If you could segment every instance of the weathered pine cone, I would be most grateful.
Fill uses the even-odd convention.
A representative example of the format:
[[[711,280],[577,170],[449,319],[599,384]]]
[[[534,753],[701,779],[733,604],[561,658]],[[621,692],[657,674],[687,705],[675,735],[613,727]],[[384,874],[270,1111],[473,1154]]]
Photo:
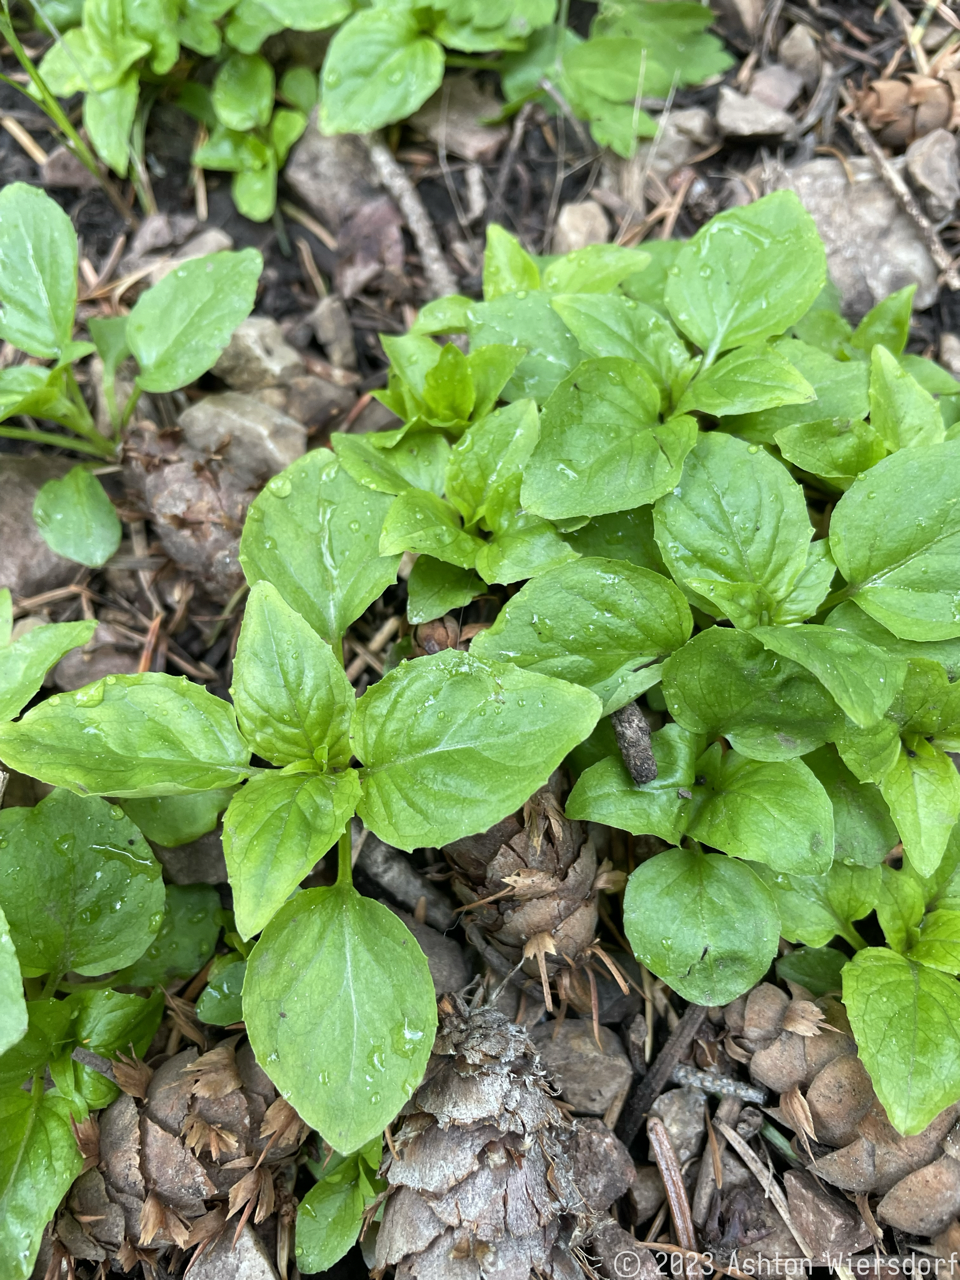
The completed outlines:
[[[446,996],[440,1004],[441,1026],[423,1083],[403,1110],[401,1126],[381,1170],[390,1185],[377,1239],[375,1277],[427,1280],[511,1280],[583,1280],[575,1251],[587,1228],[587,1207],[575,1185],[570,1148],[573,1131],[554,1102],[527,1034],[492,1006],[471,1012],[458,996]]]
[[[856,105],[865,123],[876,134],[880,143],[896,151],[904,150],[911,142],[939,128],[954,130],[960,129],[960,71],[944,71],[939,78],[910,73],[893,79],[882,79],[870,82],[855,96]]]
[[[453,889],[462,903],[475,904],[469,918],[512,966],[522,962],[526,973],[543,980],[545,995],[549,971],[577,965],[594,944],[597,930],[597,894],[600,889],[616,887],[620,876],[607,861],[598,867],[596,851],[584,825],[565,818],[562,805],[563,777],[558,770],[518,813],[508,817],[484,833],[453,842],[442,850],[454,868]],[[562,986],[562,994],[580,1009],[576,982]],[[586,1009],[591,1005],[586,993]]]
[[[810,1172],[787,1172],[785,1186],[791,1211],[818,1256],[829,1246],[834,1254],[872,1246],[868,1217],[907,1236],[931,1239],[935,1249],[957,1250],[942,1238],[957,1230],[955,1221],[960,1208],[960,1103],[945,1110],[920,1135],[904,1137],[892,1127],[857,1054],[843,1006],[834,1000],[792,1000],[776,986],[762,984],[724,1009],[728,1050],[742,1052],[754,1081],[780,1093],[779,1117],[797,1133],[795,1148]],[[810,1175],[855,1198],[864,1211],[862,1219],[846,1197],[828,1195]],[[844,1234],[842,1251],[830,1232]]]
[[[308,1129],[257,1064],[249,1044],[235,1051],[236,1039],[225,1041],[203,1055],[191,1047],[167,1059],[154,1070],[142,1063],[113,1068],[124,1094],[99,1114],[99,1133],[96,1120],[87,1121],[80,1134],[87,1166],[73,1187],[54,1225],[55,1252],[96,1263],[114,1259],[127,1271],[140,1260],[151,1266],[171,1248],[202,1250],[252,1216],[258,1224],[279,1209],[292,1226],[294,1207],[275,1186],[275,1176],[299,1147]]]

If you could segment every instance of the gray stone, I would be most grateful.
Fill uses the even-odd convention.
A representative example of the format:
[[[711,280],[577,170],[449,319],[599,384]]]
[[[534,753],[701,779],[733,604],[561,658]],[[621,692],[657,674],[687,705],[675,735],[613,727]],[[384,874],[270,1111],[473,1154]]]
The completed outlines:
[[[686,1087],[668,1090],[661,1094],[650,1108],[650,1114],[659,1117],[663,1122],[678,1160],[681,1166],[699,1153],[704,1139],[705,1131],[705,1106],[706,1096],[702,1090],[692,1087]]]
[[[437,996],[462,990],[470,980],[471,975],[466,963],[463,951],[458,942],[426,924],[418,922],[415,917],[393,907],[389,907],[412,933],[426,957]]]
[[[587,199],[580,202],[566,204],[560,209],[553,236],[552,249],[553,253],[562,254],[577,251],[589,245],[606,243],[610,237],[610,228],[606,213],[595,200]]]
[[[58,662],[51,672],[53,682],[58,689],[68,691],[79,689],[107,675],[132,674],[137,673],[142,646],[109,624],[100,623],[97,628],[91,641],[86,645],[73,649]]]
[[[491,126],[482,122],[500,115],[501,107],[489,86],[480,87],[473,75],[454,75],[446,78],[442,89],[432,96],[410,119],[409,123],[449,153],[471,162],[490,165],[509,136],[509,127],[505,125]]]
[[[150,273],[149,283],[154,286],[162,279],[187,261],[218,252],[232,249],[234,242],[231,236],[220,228],[210,227],[203,230],[184,244],[173,257],[159,262]]]
[[[306,451],[306,432],[303,425],[288,415],[250,396],[235,392],[228,392],[206,397],[180,414],[179,424],[186,444],[199,452],[220,457],[238,482],[247,486],[257,486],[284,469]]]
[[[921,196],[927,215],[938,224],[950,217],[960,200],[960,175],[958,171],[958,152],[956,135],[940,127],[913,141],[906,151],[906,168]]]
[[[267,316],[250,316],[239,325],[211,371],[236,391],[251,392],[266,387],[280,385],[303,371],[303,363],[298,353],[287,343],[277,322]]]
[[[619,1039],[608,1027],[600,1026],[600,1046],[595,1039],[591,1020],[567,1017],[562,1024],[551,1022],[534,1028],[531,1034],[545,1069],[574,1111],[582,1114],[602,1116],[628,1089],[633,1077],[633,1070]]]
[[[284,388],[283,407],[286,413],[306,427],[315,428],[330,425],[335,428],[356,402],[356,395],[353,389],[341,386],[322,378],[309,374],[304,374],[291,379],[288,385]]]
[[[785,111],[792,106],[803,90],[804,82],[802,75],[797,71],[781,64],[773,63],[756,72],[750,84],[749,96],[768,105]]]
[[[626,1193],[636,1179],[636,1171],[626,1147],[599,1119],[585,1119],[577,1122],[572,1149],[573,1180],[591,1213],[607,1212],[613,1203]]]
[[[456,922],[450,903],[436,883],[426,878],[413,864],[409,855],[387,844],[369,831],[362,834],[356,818],[353,827],[353,856],[355,868],[380,890],[411,911],[415,910],[421,899],[425,900],[425,920],[440,932],[453,928]]]
[[[780,63],[800,74],[806,88],[811,92],[816,86],[820,77],[821,61],[816,40],[810,28],[802,23],[796,23],[790,30],[780,43],[777,52]]]
[[[47,188],[71,188],[81,190],[90,190],[99,186],[98,180],[66,146],[57,146],[49,153],[46,161],[40,167],[40,183]]]
[[[937,295],[937,270],[913,222],[908,218],[867,157],[849,157],[845,167],[835,158],[818,158],[790,170],[782,170],[774,176],[773,188],[794,190],[812,216],[825,245],[831,277],[840,290],[844,313],[854,322],[891,293],[913,282],[918,285],[914,306],[921,310],[932,305]],[[846,170],[854,176],[852,188]]]
[[[320,134],[312,121],[291,153],[284,172],[285,179],[296,194],[320,219],[329,230],[336,233],[342,224],[378,192],[378,181],[366,146],[357,135],[344,134],[327,137]]]
[[[765,0],[716,0],[714,7],[733,27],[735,31],[748,37],[752,40],[759,32],[765,8]]]
[[[695,155],[713,142],[715,134],[712,114],[703,108],[690,108],[663,115],[659,122],[661,130],[658,140],[639,143],[633,159],[619,162],[618,192],[631,208],[638,210],[644,208],[643,183],[649,173],[653,173],[663,181]]]
[[[214,1245],[199,1254],[191,1264],[190,1280],[277,1280],[277,1274],[266,1248],[249,1222],[243,1229],[235,1246],[233,1245],[234,1229],[231,1223]]]
[[[227,882],[228,878],[223,850],[221,829],[217,829],[194,840],[173,848],[166,847],[150,842],[156,857],[163,867],[166,881],[178,885],[200,883],[216,885]]]
[[[870,1246],[872,1237],[860,1213],[853,1204],[828,1191],[808,1172],[791,1170],[784,1175],[784,1184],[791,1217],[812,1250],[814,1264],[826,1265],[831,1259],[846,1258]]]
[[[746,138],[763,137],[791,139],[796,136],[796,126],[794,120],[786,111],[768,104],[758,98],[743,95],[728,86],[721,86],[716,115],[717,126],[722,135],[729,137],[742,137]]]
[[[80,566],[54,553],[42,538],[33,518],[33,505],[37,492],[48,480],[61,477],[75,465],[75,460],[42,456],[31,458],[12,455],[0,455],[0,587],[8,587],[14,597],[27,597],[71,583],[80,571]]]
[[[665,1188],[658,1168],[653,1165],[645,1165],[636,1167],[636,1177],[629,1189],[629,1197],[633,1216],[640,1226],[652,1219],[666,1198]]]
[[[395,429],[403,425],[401,418],[376,399],[371,399],[350,425],[350,433],[355,434],[362,434]]]
[[[595,1231],[587,1244],[588,1254],[599,1261],[599,1275],[606,1280],[619,1280],[626,1276],[640,1280],[662,1280],[663,1275],[653,1253],[639,1244],[635,1238],[612,1220],[608,1220]]]
[[[339,295],[331,294],[319,300],[309,315],[308,319],[318,343],[326,352],[331,364],[338,368],[357,369],[357,350],[352,326],[344,301]]]
[[[940,363],[956,378],[960,379],[960,335],[945,331],[940,334]]]

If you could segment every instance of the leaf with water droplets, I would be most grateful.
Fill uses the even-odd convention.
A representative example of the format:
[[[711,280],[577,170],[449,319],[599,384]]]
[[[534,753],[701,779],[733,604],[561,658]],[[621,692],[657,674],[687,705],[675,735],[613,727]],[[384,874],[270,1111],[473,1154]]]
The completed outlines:
[[[71,970],[86,975],[100,975],[135,961],[159,929],[164,899],[161,868],[141,834],[120,809],[96,797],[80,798],[65,790],[56,790],[32,809],[12,808],[0,810],[0,900],[25,976],[54,973],[59,977]]]
[[[835,936],[842,936],[856,949],[864,944],[853,924],[868,916],[879,900],[882,881],[880,866],[850,866],[836,861],[826,874],[807,875],[787,874],[757,862],[753,867],[772,893],[780,913],[782,935],[791,942],[799,941],[813,947],[826,946]]]
[[[436,1024],[435,992],[427,962],[413,935],[389,909],[344,885],[300,892],[270,921],[248,960],[243,992],[244,1019],[257,1060],[296,1111],[338,1151],[352,1152],[376,1136],[392,1120],[419,1083],[431,1050]]]
[[[21,972],[14,945],[4,913],[0,909],[0,1056],[21,1039],[27,1030],[27,1012],[24,996]]]
[[[98,567],[106,563],[115,553],[120,545],[122,530],[116,511],[99,480],[84,466],[76,466],[61,478],[50,479],[39,490],[33,504],[34,519],[45,542],[57,554],[84,565]]]
[[[70,650],[89,641],[96,630],[96,621],[90,621],[44,625],[32,629],[12,644],[0,649],[0,721],[12,719],[41,687],[46,672]]]

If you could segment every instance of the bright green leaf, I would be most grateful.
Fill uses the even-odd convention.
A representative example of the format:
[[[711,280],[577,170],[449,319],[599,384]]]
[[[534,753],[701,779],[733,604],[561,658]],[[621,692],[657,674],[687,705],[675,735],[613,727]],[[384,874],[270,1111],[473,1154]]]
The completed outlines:
[[[218,119],[227,128],[241,132],[268,125],[273,111],[275,91],[275,80],[273,68],[262,56],[234,52],[220,67],[214,80],[212,92],[212,103]]]
[[[233,794],[232,790],[220,789],[189,794],[124,800],[121,806],[126,814],[139,828],[149,841],[166,848],[174,848],[196,840],[216,827],[219,815],[227,806]]]
[[[825,875],[788,875],[758,863],[754,867],[774,896],[781,918],[781,934],[790,941],[799,941],[814,947],[824,946],[837,936],[842,936],[856,948],[864,944],[853,926],[854,922],[868,916],[879,900],[881,889],[881,867],[853,866],[835,862]]]
[[[960,776],[950,756],[920,735],[910,734],[904,737],[900,752],[893,766],[881,782],[880,787],[903,841],[904,852],[912,867],[922,876],[929,876],[935,871],[945,851],[950,834],[960,815]]]
[[[484,585],[476,573],[449,565],[421,554],[416,560],[407,583],[408,596],[407,605],[407,619],[412,624],[422,623],[441,617],[470,603],[474,597],[484,591]]]
[[[0,196],[0,336],[27,353],[40,358],[57,358],[72,338],[76,302],[78,258],[76,234],[68,216],[50,196],[35,187],[16,182],[5,185]]]
[[[483,262],[483,294],[485,301],[489,302],[505,294],[513,294],[523,290],[538,290],[540,286],[540,273],[534,260],[522,247],[517,239],[497,224],[487,226],[486,245]]]
[[[679,401],[676,412],[685,413],[698,410],[718,417],[753,412],[788,405],[807,403],[815,399],[815,390],[788,361],[772,347],[760,343],[739,348],[725,356],[693,379]]]
[[[465,569],[472,568],[482,544],[480,539],[464,531],[459,513],[451,504],[431,493],[415,489],[409,489],[396,498],[385,516],[379,542],[380,557],[411,551],[426,553],[435,558]]]
[[[39,690],[47,671],[72,649],[89,641],[97,628],[95,621],[44,625],[33,628],[14,643],[0,649],[0,721],[10,720],[20,712],[22,708]]]
[[[807,756],[804,761],[824,787],[833,807],[835,841],[834,858],[848,865],[874,866],[880,864],[898,842],[899,837],[885,801],[875,785],[860,782],[838,756],[833,748],[825,746]]]
[[[99,480],[84,466],[75,466],[62,478],[49,479],[39,490],[33,503],[33,516],[44,540],[55,553],[73,561],[92,567],[103,566],[116,552],[122,539],[122,528],[114,507]]]
[[[871,424],[890,452],[903,448],[942,443],[944,436],[943,420],[937,402],[899,363],[894,355],[883,346],[877,345],[872,350],[870,384]]]

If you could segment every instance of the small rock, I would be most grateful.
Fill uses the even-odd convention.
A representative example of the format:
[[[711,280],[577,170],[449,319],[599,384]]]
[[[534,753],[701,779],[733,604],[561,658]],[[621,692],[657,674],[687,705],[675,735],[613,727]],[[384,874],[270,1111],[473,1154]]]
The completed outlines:
[[[295,193],[320,219],[329,230],[335,233],[362,205],[378,193],[378,182],[367,148],[359,136],[348,134],[322,136],[312,120],[293,149],[284,171],[286,181]]]
[[[857,1127],[875,1100],[872,1083],[863,1065],[857,1057],[849,1055],[836,1058],[820,1072],[809,1087],[806,1096],[818,1141],[830,1146],[842,1147],[853,1141],[857,1134]]]
[[[73,691],[108,675],[133,674],[138,670],[141,647],[110,624],[100,623],[88,644],[72,650],[56,664],[51,673],[54,685],[62,691]]]
[[[781,1032],[784,1014],[790,1002],[789,995],[771,983],[761,983],[748,994],[743,1013],[743,1027],[740,1033],[749,1046],[759,1048],[768,1046]]]
[[[305,374],[291,379],[285,390],[285,412],[307,428],[319,428],[330,424],[334,426],[346,415],[356,402],[356,394],[351,388],[339,386],[325,379],[309,374]]]
[[[817,1159],[814,1166],[816,1172],[822,1179],[843,1190],[858,1193],[866,1193],[874,1190],[876,1182],[876,1148],[872,1142],[861,1137],[845,1147]]]
[[[797,71],[786,66],[774,63],[767,66],[756,72],[750,84],[749,97],[757,100],[769,106],[785,111],[792,106],[803,90],[804,82],[802,75]]]
[[[784,1031],[772,1044],[754,1053],[749,1066],[751,1079],[781,1093],[802,1082],[806,1074],[806,1064],[804,1038],[792,1032]]]
[[[48,480],[62,477],[76,464],[73,459],[38,456],[32,458],[0,454],[0,587],[8,587],[14,597],[27,597],[71,583],[81,569],[79,565],[54,553],[43,539],[33,518],[33,505],[37,492]]]
[[[483,120],[498,117],[502,108],[489,85],[479,86],[471,75],[447,76],[442,89],[435,94],[410,118],[408,122],[448,152],[473,163],[491,164],[509,136],[509,127],[505,125],[485,125]]]
[[[599,1274],[606,1280],[620,1280],[627,1275],[633,1280],[662,1280],[662,1273],[653,1252],[638,1244],[636,1239],[611,1219],[595,1231],[589,1241],[588,1246],[591,1257],[596,1256],[599,1262]]]
[[[173,848],[166,847],[149,842],[164,871],[166,881],[178,885],[187,885],[199,883],[216,885],[227,882],[228,878],[222,843],[222,833],[220,829],[207,833],[195,840]]]
[[[46,188],[71,188],[81,190],[91,190],[99,186],[98,180],[66,146],[58,146],[50,152],[45,163],[40,166],[40,183]]]
[[[118,266],[118,275],[128,274],[142,265],[149,255],[181,245],[196,231],[199,223],[193,214],[170,214],[158,213],[146,216],[135,234]]]
[[[338,240],[338,258],[334,278],[337,291],[344,298],[352,298],[375,281],[391,297],[399,299],[409,291],[405,273],[405,252],[400,215],[392,200],[385,196],[379,196],[365,203],[341,224]]]
[[[895,1185],[882,1199],[877,1209],[877,1218],[900,1231],[917,1236],[931,1236],[943,1232],[960,1211],[960,1163],[951,1156],[945,1155],[938,1160],[908,1175]]]
[[[644,207],[643,184],[651,172],[664,181],[698,152],[713,142],[715,133],[712,115],[705,108],[688,108],[663,115],[658,122],[661,130],[655,146],[653,141],[639,143],[633,159],[620,163],[618,184],[620,197],[632,208],[639,210]]]
[[[906,168],[920,194],[928,216],[936,223],[946,220],[953,212],[960,200],[960,178],[956,135],[941,127],[930,132],[912,142],[906,152]]]
[[[462,948],[456,940],[443,934],[429,925],[420,923],[413,916],[394,907],[389,908],[407,927],[416,939],[426,957],[437,996],[462,990],[470,980],[471,975],[466,963]]]
[[[184,262],[219,252],[232,249],[234,242],[231,236],[222,229],[210,227],[202,231],[184,244],[171,259],[159,262],[150,273],[149,284],[155,285]]]
[[[613,1203],[626,1193],[636,1179],[636,1171],[626,1147],[599,1119],[584,1119],[577,1123],[572,1152],[574,1182],[591,1212],[599,1213],[608,1211]]]
[[[601,1117],[628,1089],[633,1077],[633,1071],[619,1038],[608,1027],[600,1026],[600,1048],[595,1040],[591,1020],[568,1017],[561,1025],[553,1022],[534,1028],[531,1034],[545,1069],[575,1112]]]
[[[303,371],[303,364],[299,355],[285,340],[277,322],[267,316],[250,316],[240,324],[231,337],[230,341],[211,371],[236,391],[251,392],[265,387],[280,385]]]
[[[872,1242],[870,1232],[855,1206],[828,1192],[807,1172],[790,1170],[783,1177],[790,1213],[796,1225],[813,1251],[815,1264],[827,1264],[831,1258],[847,1257],[868,1247]]]
[[[705,1135],[705,1120],[704,1107],[706,1096],[699,1088],[686,1087],[668,1090],[661,1094],[650,1108],[650,1114],[658,1116],[664,1123],[679,1163],[683,1165],[699,1153]]]
[[[636,1072],[643,1074],[646,1070],[645,1048],[648,1030],[646,1020],[643,1013],[638,1012],[631,1020],[626,1032],[627,1051]]]
[[[577,251],[589,245],[606,243],[610,236],[609,222],[603,209],[595,200],[587,199],[580,202],[565,204],[560,210],[553,236],[552,249],[555,254],[562,254]]]
[[[358,361],[354,334],[347,309],[342,298],[335,294],[331,294],[319,300],[309,315],[308,319],[318,343],[325,351],[331,363],[337,368],[356,369]]]
[[[719,132],[728,137],[769,137],[792,139],[797,135],[794,119],[786,112],[751,96],[745,96],[726,85],[720,87],[716,117]]]
[[[302,424],[286,414],[263,404],[260,400],[233,391],[205,397],[180,414],[179,423],[186,444],[199,452],[220,457],[238,482],[249,487],[256,487],[283,470],[306,451],[306,433]]]
[[[365,407],[352,422],[350,429],[351,434],[362,434],[390,430],[403,426],[401,418],[376,399],[371,399]]]
[[[731,23],[736,30],[752,39],[759,33],[765,7],[765,0],[717,0],[716,7],[726,20]]]
[[[425,899],[427,924],[441,932],[452,928],[457,921],[448,900],[437,884],[425,877],[413,864],[409,855],[387,844],[369,831],[362,835],[359,820],[353,820],[353,857],[355,870],[365,877],[379,893],[385,893],[402,906],[414,911],[421,899]]]
[[[931,306],[937,295],[937,270],[917,229],[878,175],[868,157],[850,157],[844,166],[834,158],[818,158],[778,174],[774,187],[793,189],[813,217],[826,249],[830,275],[840,290],[844,315],[856,321],[878,302],[909,283],[918,284],[914,307],[921,310]],[[847,176],[847,169],[855,178],[852,188]]]
[[[665,1188],[658,1168],[653,1165],[636,1166],[636,1177],[629,1189],[629,1198],[632,1212],[637,1224],[643,1224],[653,1218],[666,1198]]]
[[[777,52],[780,63],[801,75],[805,87],[810,91],[816,87],[820,77],[821,63],[817,42],[811,29],[806,24],[796,23],[790,30],[780,43]]]
[[[213,1245],[197,1256],[191,1265],[190,1280],[277,1280],[277,1274],[266,1248],[249,1222],[241,1232],[235,1246],[233,1242],[234,1230],[228,1228]]]
[[[945,331],[940,334],[940,363],[956,378],[960,379],[960,335]]]

